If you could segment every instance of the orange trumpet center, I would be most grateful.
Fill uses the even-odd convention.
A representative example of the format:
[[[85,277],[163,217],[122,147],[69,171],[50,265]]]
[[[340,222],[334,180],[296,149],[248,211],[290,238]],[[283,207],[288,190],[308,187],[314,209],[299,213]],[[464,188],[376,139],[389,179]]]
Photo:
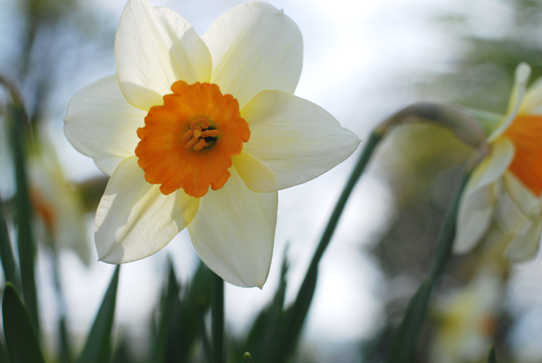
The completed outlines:
[[[515,154],[509,169],[531,192],[537,196],[542,194],[542,115],[531,115],[523,114],[517,116],[508,129],[504,132],[504,136],[508,137],[513,143],[516,149]]]
[[[141,140],[135,150],[139,166],[144,170],[146,181],[152,184],[160,184],[160,191],[166,196],[182,187],[187,194],[198,198],[204,196],[210,187],[214,190],[222,188],[230,176],[228,170],[232,165],[231,157],[241,153],[243,145],[250,137],[250,131],[247,122],[241,117],[237,100],[230,94],[222,95],[217,84],[197,83],[190,85],[183,81],[176,81],[171,88],[173,94],[164,95],[164,105],[152,107],[145,118],[145,126],[136,131]]]

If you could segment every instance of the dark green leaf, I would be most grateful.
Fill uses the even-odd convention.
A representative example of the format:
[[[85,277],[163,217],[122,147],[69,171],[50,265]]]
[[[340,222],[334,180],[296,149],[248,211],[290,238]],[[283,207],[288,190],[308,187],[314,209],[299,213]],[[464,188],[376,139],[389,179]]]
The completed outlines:
[[[190,362],[195,341],[200,337],[208,362],[210,359],[210,345],[206,336],[204,318],[210,308],[211,277],[212,273],[204,264],[200,264],[191,282],[181,290],[171,261],[168,267],[168,279],[162,293],[154,351],[151,361],[159,363],[166,362]]]
[[[0,342],[0,363],[8,363],[10,362],[8,358],[7,353],[1,341]]]
[[[17,289],[20,289],[20,279],[17,266],[15,260],[13,253],[11,242],[9,236],[6,222],[3,213],[2,209],[0,207],[0,257],[2,262],[2,266],[6,281],[12,282]]]
[[[492,346],[490,349],[488,357],[488,363],[497,363],[496,355],[494,347]]]
[[[111,357],[111,340],[114,317],[120,266],[117,266],[114,273],[111,281],[88,337],[86,344],[80,357],[77,363],[106,363],[110,361]]]
[[[13,285],[8,282],[4,291],[2,302],[2,313],[7,352],[11,363],[43,363],[44,359],[41,352],[37,332],[32,320],[27,309],[23,304],[17,291]]]
[[[418,333],[425,319],[427,308],[431,294],[432,286],[429,280],[425,280],[422,284],[414,296],[410,301],[402,321],[391,343],[390,352],[387,357],[386,363],[407,363],[411,362],[416,345]]]
[[[18,103],[12,103],[9,108],[9,124],[12,152],[14,163],[16,182],[16,205],[15,203],[16,214],[15,218],[17,229],[18,242],[19,262],[22,286],[22,292],[24,300],[38,332],[39,332],[39,321],[37,295],[35,276],[35,268],[36,248],[32,230],[33,220],[33,213],[28,186],[28,181],[26,169],[26,145],[29,138],[27,118],[23,106]]]
[[[169,258],[168,271],[166,283],[162,291],[161,304],[159,314],[159,319],[157,328],[153,358],[157,362],[166,362],[168,335],[171,327],[174,323],[180,307],[180,285],[178,282],[172,261]]]

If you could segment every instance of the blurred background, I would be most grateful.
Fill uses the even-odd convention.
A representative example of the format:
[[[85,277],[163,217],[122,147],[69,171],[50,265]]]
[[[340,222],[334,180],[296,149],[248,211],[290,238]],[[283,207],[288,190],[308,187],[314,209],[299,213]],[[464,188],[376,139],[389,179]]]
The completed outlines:
[[[362,148],[372,128],[396,110],[420,100],[451,102],[467,107],[501,113],[505,113],[515,68],[523,60],[533,67],[532,81],[542,74],[542,2],[531,0],[387,0],[373,1],[277,0],[268,2],[281,9],[297,23],[304,37],[304,66],[296,95],[322,106],[362,139]],[[433,247],[451,196],[460,180],[458,169],[474,151],[460,143],[450,132],[428,125],[418,124],[399,127],[383,142],[368,170],[357,186],[320,266],[318,283],[296,360],[311,362],[380,362],[389,342],[390,328],[400,320],[407,302],[428,272]],[[65,298],[68,328],[75,339],[76,350],[81,348],[115,267],[97,261],[93,238],[93,214],[107,180],[90,159],[78,153],[64,137],[63,120],[70,99],[81,87],[116,72],[113,51],[115,30],[126,1],[106,0],[0,0],[0,74],[19,86],[34,135],[40,144],[31,156],[31,180],[42,193],[68,195],[61,202],[67,225],[57,243],[63,246],[55,257],[45,236],[39,245],[38,280],[41,319],[47,346],[54,351],[59,310],[54,288],[56,267],[60,273],[60,281]],[[279,285],[281,265],[286,247],[289,264],[286,303],[294,298],[326,222],[360,152],[317,180],[279,193],[279,213],[273,263],[268,281],[262,290],[226,286],[226,315],[229,340],[242,337],[262,307],[269,303]],[[149,327],[158,302],[169,255],[173,260],[181,283],[190,281],[199,263],[185,230],[160,252],[144,260],[122,266],[116,316],[116,336],[126,342],[128,355],[148,354]],[[499,281],[505,291],[498,308],[488,308],[495,322],[484,332],[492,336],[509,362],[542,362],[542,292],[540,259],[500,270]],[[470,289],[482,253],[478,249],[471,254],[454,258],[450,263],[417,354],[416,362],[445,362],[434,358],[440,330],[456,293]],[[156,0],[152,5],[169,7],[181,15],[202,35],[215,18],[243,1],[233,0]],[[8,204],[16,190],[6,128],[0,126],[0,196],[3,204]],[[43,212],[36,228],[47,229],[47,211]],[[475,355],[450,362],[476,362],[482,358]],[[0,89],[0,103],[8,96]]]

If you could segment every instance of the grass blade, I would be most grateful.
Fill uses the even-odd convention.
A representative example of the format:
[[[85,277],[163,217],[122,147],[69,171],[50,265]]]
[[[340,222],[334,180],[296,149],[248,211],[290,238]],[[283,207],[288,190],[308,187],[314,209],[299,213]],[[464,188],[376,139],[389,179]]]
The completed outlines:
[[[18,268],[16,264],[10,239],[8,232],[6,221],[4,217],[2,209],[0,207],[0,256],[3,270],[6,281],[12,282],[17,289],[21,289],[21,286]]]
[[[36,328],[30,316],[29,312],[22,302],[18,292],[12,284],[8,282],[4,291],[2,302],[2,313],[7,352],[11,363],[44,363],[44,359],[41,351]]]
[[[107,291],[87,339],[86,344],[80,357],[77,363],[106,363],[110,361],[111,357],[111,351],[112,347],[111,340],[115,309],[117,291],[120,267],[119,264],[116,268]]]
[[[35,276],[35,268],[36,248],[32,230],[33,213],[28,186],[28,180],[26,170],[26,143],[28,139],[25,127],[27,123],[26,115],[23,106],[19,103],[14,103],[9,106],[9,125],[16,180],[16,221],[18,241],[19,262],[22,286],[22,292],[25,303],[33,320],[37,330],[39,333],[39,321],[37,295]]]

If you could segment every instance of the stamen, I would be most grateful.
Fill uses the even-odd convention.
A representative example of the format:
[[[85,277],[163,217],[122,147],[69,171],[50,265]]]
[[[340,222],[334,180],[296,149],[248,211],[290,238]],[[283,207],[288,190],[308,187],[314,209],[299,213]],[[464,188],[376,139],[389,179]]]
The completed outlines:
[[[215,129],[208,129],[210,123],[208,119],[204,118],[199,118],[190,123],[190,130],[186,131],[182,137],[182,141],[184,144],[184,148],[188,150],[188,149],[192,148],[196,151],[198,151],[205,147],[209,146],[214,145],[214,143],[208,144],[204,138],[216,138],[219,134],[219,130]]]
[[[184,144],[186,144],[194,134],[193,130],[189,130],[182,136],[182,140]]]
[[[198,139],[197,138],[193,138],[188,142],[184,145],[185,149],[189,149],[193,146],[198,142]]]
[[[200,150],[207,145],[206,141],[202,138],[203,139],[199,139],[199,141],[193,147],[195,151],[199,151]]]
[[[216,130],[206,130],[201,133],[201,137],[205,138],[206,137],[215,137],[219,135],[219,131],[215,129]]]

